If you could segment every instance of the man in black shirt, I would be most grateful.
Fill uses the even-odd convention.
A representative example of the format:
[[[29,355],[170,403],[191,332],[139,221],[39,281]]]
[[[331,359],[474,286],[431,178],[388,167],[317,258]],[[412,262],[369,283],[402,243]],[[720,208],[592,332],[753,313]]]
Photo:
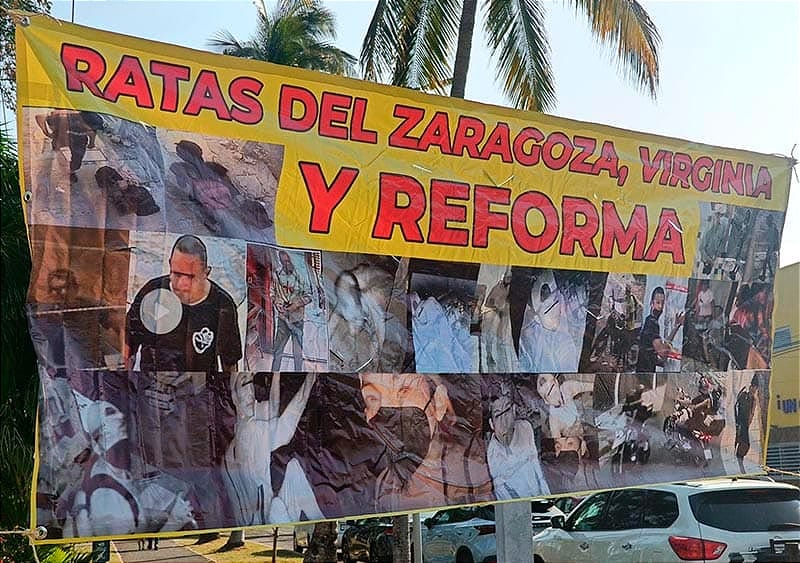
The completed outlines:
[[[133,368],[136,355],[140,351],[140,371],[171,371],[234,372],[242,355],[242,349],[236,304],[227,292],[208,278],[211,270],[208,266],[206,247],[200,239],[191,235],[184,235],[175,242],[170,258],[170,274],[149,280],[137,294],[127,315],[126,354],[128,369]]]
[[[671,342],[684,320],[684,312],[676,314],[676,322],[672,332],[667,339],[661,339],[660,328],[658,321],[663,311],[665,302],[665,291],[661,286],[654,288],[651,298],[651,312],[644,321],[639,337],[639,350],[636,371],[640,373],[648,373],[655,372],[657,366],[663,366],[666,357],[671,349]]]
[[[156,425],[144,429],[149,461],[192,485],[193,513],[201,529],[235,526],[230,500],[226,492],[222,468],[226,451],[233,438],[236,415],[231,393],[231,379],[243,354],[236,304],[227,292],[210,279],[206,246],[197,236],[183,235],[175,242],[169,259],[170,273],[150,280],[137,293],[127,315],[125,356],[128,369],[133,369],[138,355],[140,372],[148,372],[141,380],[140,408],[147,419],[156,421]],[[205,372],[205,385],[195,388],[184,372]],[[161,397],[166,392],[168,399],[153,404],[152,397]]]

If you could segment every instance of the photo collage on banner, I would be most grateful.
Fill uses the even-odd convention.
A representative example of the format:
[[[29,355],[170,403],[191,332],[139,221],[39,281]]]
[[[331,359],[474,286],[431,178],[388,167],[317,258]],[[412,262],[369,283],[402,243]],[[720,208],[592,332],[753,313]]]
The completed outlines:
[[[474,264],[282,248],[274,244],[271,214],[281,157],[280,147],[163,131],[102,114],[27,109],[25,143],[34,152],[29,172],[34,195],[30,217],[34,267],[29,294],[30,329],[40,358],[43,387],[37,520],[52,538],[212,529],[403,511],[591,490],[648,482],[757,471],[764,437],[769,372],[769,347],[774,249],[764,243],[777,219],[758,210],[704,208],[697,279]],[[719,225],[745,219],[764,235],[758,242],[732,241]],[[756,397],[749,426],[741,429],[734,418],[736,393],[746,388]],[[52,212],[58,204],[68,205],[72,216]],[[722,236],[731,248],[710,248]]]
[[[388,119],[419,108],[381,106],[383,99],[349,96],[361,87],[330,77],[353,103],[350,130],[334,117],[303,129],[313,101],[312,73],[275,78],[262,68],[261,81],[225,84],[232,106],[213,105],[210,85],[196,113],[170,115],[168,96],[147,108],[117,77],[118,98],[88,103],[97,88],[79,56],[61,102],[46,104],[22,87],[19,119],[26,213],[33,264],[27,300],[29,328],[39,363],[41,386],[33,512],[48,541],[171,534],[400,513],[699,478],[760,473],[766,449],[772,338],[773,287],[784,215],[778,197],[733,193],[720,180],[705,194],[661,182],[652,202],[604,201],[612,191],[585,196],[606,180],[615,193],[625,186],[611,139],[595,153],[599,167],[591,173],[565,168],[583,135],[524,129],[502,155],[500,134],[522,118],[473,107],[497,127],[477,160],[478,134],[461,139],[461,155],[432,141],[467,110],[437,111],[450,125],[429,125],[420,139]],[[41,21],[23,32],[31,60],[53,45],[34,36],[51,24]],[[442,177],[413,176],[432,160],[422,141],[434,146]],[[509,166],[524,178],[498,184],[489,173]],[[524,184],[532,179],[550,187],[545,194]],[[665,190],[689,195],[675,205]],[[29,72],[41,82],[49,70],[37,67]],[[633,150],[619,137],[619,154]],[[410,91],[412,102],[431,98]],[[366,209],[379,211],[370,225]],[[280,99],[275,109],[258,105]]]

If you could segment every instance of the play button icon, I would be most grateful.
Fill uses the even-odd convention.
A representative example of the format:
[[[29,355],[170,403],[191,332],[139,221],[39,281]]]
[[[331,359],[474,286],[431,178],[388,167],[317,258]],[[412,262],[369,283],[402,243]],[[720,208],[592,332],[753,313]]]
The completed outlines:
[[[147,330],[151,332],[159,335],[168,333],[175,329],[180,323],[182,315],[182,305],[178,297],[169,289],[159,288],[151,291],[144,296],[141,303],[141,320]]]

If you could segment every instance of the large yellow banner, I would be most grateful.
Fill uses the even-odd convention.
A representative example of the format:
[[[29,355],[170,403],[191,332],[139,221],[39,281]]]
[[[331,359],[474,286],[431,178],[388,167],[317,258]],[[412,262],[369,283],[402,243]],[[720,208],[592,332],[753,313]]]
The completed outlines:
[[[696,268],[707,207],[715,204],[782,211],[787,203],[791,164],[788,158],[750,153],[452,99],[262,63],[238,60],[88,29],[36,17],[28,27],[19,27],[20,106],[90,109],[167,128],[280,145],[284,148],[283,164],[274,196],[275,240],[282,245],[485,263],[557,267],[689,277]]]
[[[693,143],[175,47],[32,16],[17,25],[21,177],[33,264],[27,302],[29,326],[40,367],[41,392],[31,522],[47,529],[46,541],[166,534],[437,509],[715,476],[760,473],[764,457],[771,374],[773,291],[792,163],[786,158]]]

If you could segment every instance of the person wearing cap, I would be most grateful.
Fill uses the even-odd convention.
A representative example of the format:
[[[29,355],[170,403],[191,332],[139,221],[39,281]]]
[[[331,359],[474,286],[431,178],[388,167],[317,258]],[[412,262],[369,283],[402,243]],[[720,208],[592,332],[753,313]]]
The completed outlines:
[[[511,326],[509,296],[512,276],[511,270],[507,269],[503,274],[501,279],[491,288],[481,306],[481,339],[484,371],[490,373],[509,373],[515,371],[517,361],[511,341]]]
[[[306,275],[302,275],[296,268],[288,252],[280,250],[278,254],[281,267],[273,271],[273,282],[270,287],[271,296],[276,315],[273,356],[271,370],[281,372],[284,350],[290,339],[292,343],[293,370],[298,371],[303,371],[303,354],[305,314],[305,308],[312,300],[310,287]]]

